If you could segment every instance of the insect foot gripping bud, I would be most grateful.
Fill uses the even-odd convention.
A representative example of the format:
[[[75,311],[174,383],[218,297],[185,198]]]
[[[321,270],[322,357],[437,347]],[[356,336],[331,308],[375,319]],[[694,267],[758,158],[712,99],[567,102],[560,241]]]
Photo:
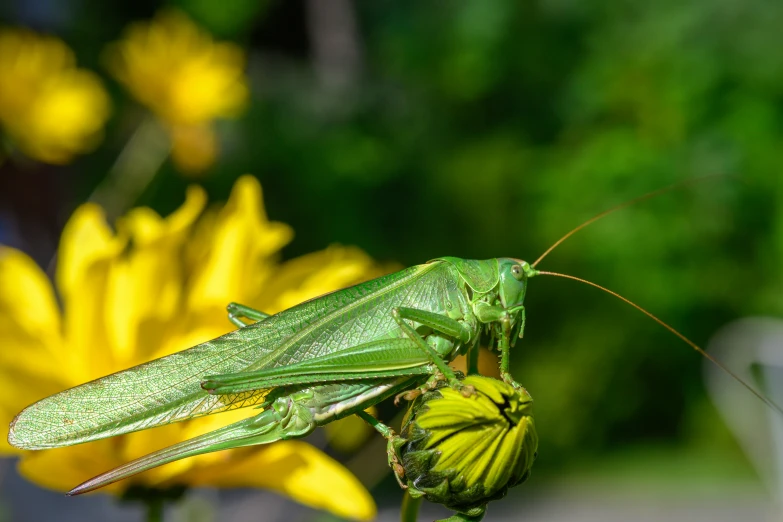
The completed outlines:
[[[532,397],[523,389],[516,389],[500,380],[479,376],[468,376],[462,383],[474,387],[476,393],[468,397],[446,385],[425,393],[413,402],[404,419],[401,436],[403,440],[397,445],[409,493],[414,498],[423,497],[432,502],[440,503],[466,516],[467,520],[481,520],[488,502],[504,497],[509,488],[523,482],[528,478],[537,453],[538,439],[532,415]]]

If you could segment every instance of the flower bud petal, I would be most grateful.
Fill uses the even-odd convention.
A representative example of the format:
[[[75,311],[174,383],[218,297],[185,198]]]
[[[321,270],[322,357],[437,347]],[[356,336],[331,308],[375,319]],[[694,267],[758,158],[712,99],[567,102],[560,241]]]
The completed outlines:
[[[483,510],[487,502],[503,497],[509,488],[527,479],[537,453],[538,440],[532,416],[532,397],[523,389],[515,389],[505,382],[482,376],[469,376],[463,380],[463,385],[475,387],[475,393],[466,397],[461,390],[452,389],[445,384],[435,390],[424,393],[413,402],[404,421],[401,435],[407,442],[400,447],[400,456],[409,491],[413,497],[424,496],[429,501],[443,504],[454,510],[471,514]]]

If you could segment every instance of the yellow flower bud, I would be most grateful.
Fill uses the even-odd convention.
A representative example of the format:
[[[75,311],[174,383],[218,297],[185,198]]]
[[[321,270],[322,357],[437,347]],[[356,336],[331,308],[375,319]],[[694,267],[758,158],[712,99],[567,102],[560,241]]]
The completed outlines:
[[[537,453],[538,440],[532,415],[532,397],[523,389],[517,389],[499,380],[481,376],[468,376],[462,383],[475,388],[475,393],[467,397],[463,393],[445,385],[425,393],[414,401],[405,417],[401,435],[407,441],[398,448],[410,495],[414,497],[424,496],[428,500],[472,516],[482,514],[488,502],[505,496],[508,488],[524,482],[528,478]]]

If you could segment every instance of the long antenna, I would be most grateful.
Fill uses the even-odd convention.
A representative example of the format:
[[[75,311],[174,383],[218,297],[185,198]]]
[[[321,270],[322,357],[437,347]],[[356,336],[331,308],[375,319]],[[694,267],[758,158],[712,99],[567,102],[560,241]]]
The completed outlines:
[[[573,276],[554,272],[544,271],[537,271],[537,275],[549,275],[574,280],[592,286],[612,295],[632,306],[652,319],[678,337],[703,356],[715,364],[766,404],[778,412],[783,416],[783,409],[770,399],[749,384],[737,375],[717,359],[709,354],[689,339],[672,327],[645,309],[615,292],[590,281]]]
[[[547,256],[552,251],[572,235],[605,216],[645,200],[652,198],[670,191],[718,177],[726,177],[726,174],[713,174],[684,180],[635,198],[615,206],[596,215],[579,225],[567,233],[553,244],[537,259],[530,265],[535,268],[537,264]]]

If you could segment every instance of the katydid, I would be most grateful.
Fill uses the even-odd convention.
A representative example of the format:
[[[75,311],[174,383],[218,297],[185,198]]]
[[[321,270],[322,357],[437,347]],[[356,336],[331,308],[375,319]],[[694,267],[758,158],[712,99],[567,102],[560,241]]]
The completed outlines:
[[[524,300],[528,279],[540,274],[568,277],[608,290],[575,277],[537,270],[534,265],[571,234],[608,213],[675,187],[669,187],[606,211],[568,233],[533,264],[513,258],[500,258],[481,261],[444,257],[316,298],[271,316],[238,304],[228,305],[229,318],[240,329],[191,348],[78,386],[44,399],[23,410],[12,422],[8,438],[10,445],[25,449],[43,449],[77,444],[224,411],[253,406],[262,410],[256,415],[217,430],[147,455],[89,480],[68,492],[72,495],[84,493],[163,464],[199,454],[305,436],[323,424],[355,413],[364,418],[389,440],[389,462],[394,465],[394,431],[363,412],[367,408],[387,398],[434,386],[440,379],[470,395],[447,364],[460,354],[468,354],[470,374],[475,371],[480,338],[490,336],[501,353],[500,372],[504,381],[518,387],[509,372],[510,350],[516,339],[522,337],[525,324]],[[700,348],[648,312],[636,306],[706,356]],[[725,370],[769,405],[781,411],[776,405],[729,371]]]

